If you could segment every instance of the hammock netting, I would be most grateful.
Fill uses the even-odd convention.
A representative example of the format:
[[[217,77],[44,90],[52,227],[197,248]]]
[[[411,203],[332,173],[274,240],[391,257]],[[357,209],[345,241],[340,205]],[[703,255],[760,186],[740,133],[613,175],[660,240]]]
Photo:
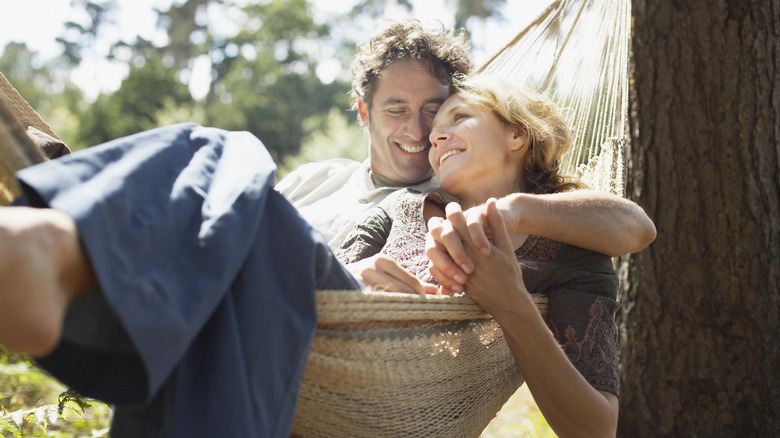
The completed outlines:
[[[480,68],[481,72],[493,73],[520,82],[549,95],[566,111],[574,136],[573,149],[564,156],[561,166],[562,174],[577,175],[591,187],[620,195],[624,192],[624,153],[626,142],[628,103],[628,53],[630,38],[630,2],[623,0],[563,0],[555,2],[504,48]]]
[[[523,381],[497,323],[469,297],[424,296],[368,291],[317,291],[318,326],[302,382],[292,433],[293,437],[477,437]],[[592,188],[623,195],[623,153],[626,142],[628,75],[627,70],[630,24],[629,0],[561,0],[553,2],[543,13],[480,69],[528,85],[549,95],[566,110],[576,143],[562,164],[563,173],[577,175]],[[43,160],[22,128],[29,125],[58,138],[0,73],[0,199],[0,205],[8,202],[18,193],[13,172]],[[539,310],[546,316],[546,296],[533,296]]]

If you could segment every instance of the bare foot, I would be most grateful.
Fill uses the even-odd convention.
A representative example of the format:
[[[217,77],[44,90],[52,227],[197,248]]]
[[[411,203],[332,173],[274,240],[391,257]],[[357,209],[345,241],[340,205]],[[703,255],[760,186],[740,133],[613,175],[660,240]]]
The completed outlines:
[[[10,349],[38,357],[48,354],[56,347],[60,339],[64,316],[68,305],[75,296],[88,291],[97,289],[97,282],[81,245],[75,223],[70,217],[56,210],[19,207],[0,207],[0,343]]]

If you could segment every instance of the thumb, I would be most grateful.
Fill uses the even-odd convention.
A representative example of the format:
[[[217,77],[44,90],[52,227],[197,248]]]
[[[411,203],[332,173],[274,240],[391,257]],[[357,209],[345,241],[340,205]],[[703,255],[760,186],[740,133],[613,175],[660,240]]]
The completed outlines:
[[[506,253],[513,253],[513,247],[503,218],[496,205],[496,198],[490,198],[486,203],[486,210],[487,222],[492,234],[494,245]]]

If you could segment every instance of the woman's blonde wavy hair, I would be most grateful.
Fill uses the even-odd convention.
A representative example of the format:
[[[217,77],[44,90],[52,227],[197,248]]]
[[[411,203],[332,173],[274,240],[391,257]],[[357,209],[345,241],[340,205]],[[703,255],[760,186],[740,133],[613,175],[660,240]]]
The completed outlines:
[[[583,183],[559,173],[562,156],[571,148],[573,139],[570,129],[559,107],[549,98],[524,86],[518,86],[496,76],[483,74],[461,78],[455,85],[456,91],[464,102],[471,105],[480,105],[489,109],[504,123],[510,126],[524,128],[527,133],[527,150],[523,160],[522,179],[520,191],[539,194],[568,191],[586,187]]]

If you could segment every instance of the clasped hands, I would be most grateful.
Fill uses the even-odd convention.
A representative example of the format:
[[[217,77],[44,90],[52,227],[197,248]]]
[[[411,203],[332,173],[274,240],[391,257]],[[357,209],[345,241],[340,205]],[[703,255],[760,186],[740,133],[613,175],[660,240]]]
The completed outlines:
[[[458,203],[449,203],[446,208],[446,218],[432,217],[427,223],[429,231],[426,240],[426,256],[430,259],[429,271],[441,286],[421,282],[392,259],[383,255],[378,255],[355,264],[350,270],[356,272],[366,286],[381,290],[421,294],[451,294],[465,292],[471,296],[496,287],[507,281],[522,283],[522,275],[514,255],[514,245],[508,234],[504,219],[496,204],[496,200],[491,198],[484,204],[463,211]]]

